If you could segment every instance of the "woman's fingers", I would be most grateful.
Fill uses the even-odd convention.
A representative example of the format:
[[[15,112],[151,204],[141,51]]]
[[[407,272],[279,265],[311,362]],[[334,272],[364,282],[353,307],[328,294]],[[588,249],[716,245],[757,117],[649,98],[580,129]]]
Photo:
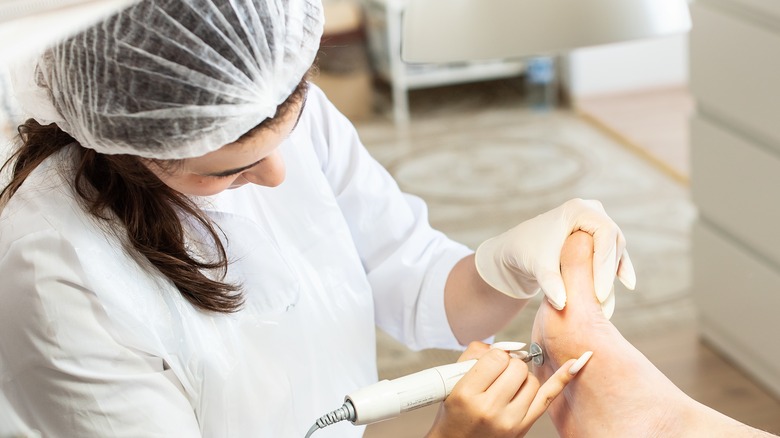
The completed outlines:
[[[464,376],[457,384],[461,394],[467,397],[486,392],[507,367],[510,361],[509,355],[504,351],[496,349],[492,349],[483,354],[476,363]]]
[[[478,359],[477,363],[463,379],[464,383],[460,385],[462,391],[466,386],[469,394],[476,392],[488,392],[502,405],[509,402],[528,375],[528,367],[522,360],[509,358],[508,352],[518,350],[525,347],[526,343],[516,342],[499,342],[489,345],[478,341],[470,343],[460,357],[458,361]],[[468,374],[474,375],[467,378]]]
[[[466,350],[462,353],[457,362],[467,361],[468,360],[477,359],[490,349],[490,345],[477,341],[473,341],[468,345]]]
[[[517,392],[511,402],[508,410],[512,413],[513,418],[524,418],[529,414],[529,410],[540,388],[540,382],[533,374],[529,374],[523,385]],[[520,427],[525,430],[525,423],[521,422]],[[529,427],[536,420],[534,420],[529,423]]]
[[[611,290],[610,294],[601,304],[602,313],[607,320],[611,319],[615,309],[615,302],[616,298],[615,297],[614,286]]]
[[[617,274],[618,279],[622,282],[627,289],[631,290],[635,290],[636,284],[636,273],[628,253],[627,250],[624,250],[621,258],[619,264]]]
[[[457,384],[453,392],[443,404],[439,415],[443,420],[436,422],[433,429],[446,431],[445,436],[477,436],[516,437],[520,433],[525,433],[541,416],[552,402],[590,359],[591,353],[587,352],[576,360],[572,359],[566,362],[541,385],[535,376],[529,373],[528,366],[518,358],[510,358],[508,353],[499,348],[491,349],[489,345],[476,342],[471,344],[463,354],[460,360],[466,360],[479,357],[476,363]]]
[[[509,362],[504,371],[499,375],[487,392],[495,404],[499,406],[504,406],[510,404],[523,389],[527,383],[526,381],[529,377],[529,373],[528,366],[522,360],[513,358]]]
[[[579,359],[571,359],[562,365],[545,383],[541,385],[536,393],[521,423],[523,430],[526,430],[537,421],[554,400],[574,378],[577,374],[585,365],[593,354],[589,351],[582,355]]]

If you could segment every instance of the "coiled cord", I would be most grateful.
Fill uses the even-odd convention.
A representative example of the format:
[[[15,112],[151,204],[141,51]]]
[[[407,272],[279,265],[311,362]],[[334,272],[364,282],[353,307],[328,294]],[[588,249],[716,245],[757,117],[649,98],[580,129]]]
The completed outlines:
[[[340,408],[328,413],[317,419],[314,425],[310,428],[305,437],[308,438],[317,430],[341,421],[346,420],[354,422],[357,419],[354,407],[348,399]]]

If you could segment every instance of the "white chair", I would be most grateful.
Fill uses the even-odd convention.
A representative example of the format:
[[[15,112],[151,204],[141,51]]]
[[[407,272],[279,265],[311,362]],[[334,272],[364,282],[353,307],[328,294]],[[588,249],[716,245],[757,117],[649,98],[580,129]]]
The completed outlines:
[[[453,63],[425,63],[413,64],[405,63],[401,57],[402,35],[402,19],[409,0],[363,0],[366,12],[367,37],[373,66],[380,78],[388,82],[392,89],[392,96],[393,119],[397,125],[403,126],[409,123],[409,113],[408,92],[412,90],[459,83],[472,82],[511,77],[520,76],[524,69],[523,62],[517,58]],[[431,23],[431,32],[435,31],[435,27],[441,23]]]

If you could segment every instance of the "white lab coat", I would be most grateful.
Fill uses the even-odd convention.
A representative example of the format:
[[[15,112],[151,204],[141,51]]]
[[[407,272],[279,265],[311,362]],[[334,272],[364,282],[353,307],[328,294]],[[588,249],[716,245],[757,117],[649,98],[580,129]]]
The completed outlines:
[[[8,419],[16,417],[46,437],[102,436],[151,437],[302,437],[317,417],[340,406],[346,393],[376,381],[374,324],[413,348],[459,348],[443,312],[443,287],[451,267],[471,251],[429,227],[423,201],[400,192],[393,180],[366,152],[350,123],[334,109],[318,88],[312,87],[299,126],[280,148],[287,165],[287,180],[277,189],[249,185],[197,200],[224,232],[231,262],[227,279],[242,282],[247,304],[236,315],[210,314],[195,309],[160,273],[125,253],[114,226],[99,222],[81,210],[69,185],[68,151],[49,159],[31,175],[0,216],[0,394],[14,412],[0,417],[0,435],[17,427]],[[316,438],[360,436],[363,429],[344,422],[316,432]],[[191,230],[193,248],[198,248],[196,232]]]

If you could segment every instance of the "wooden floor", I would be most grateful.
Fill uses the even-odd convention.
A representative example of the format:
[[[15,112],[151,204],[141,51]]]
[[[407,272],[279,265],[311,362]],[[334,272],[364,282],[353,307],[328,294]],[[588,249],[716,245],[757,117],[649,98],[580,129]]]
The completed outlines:
[[[695,326],[685,330],[667,333],[663,335],[632,340],[633,344],[641,351],[668,377],[679,387],[693,398],[714,409],[751,426],[780,435],[780,401],[774,398],[739,370],[699,340]]]
[[[582,116],[614,137],[620,142],[659,167],[676,180],[687,183],[690,173],[688,138],[688,127],[689,119],[694,110],[694,101],[687,88],[680,86],[612,95],[591,97],[578,100],[574,105],[575,110]]]

